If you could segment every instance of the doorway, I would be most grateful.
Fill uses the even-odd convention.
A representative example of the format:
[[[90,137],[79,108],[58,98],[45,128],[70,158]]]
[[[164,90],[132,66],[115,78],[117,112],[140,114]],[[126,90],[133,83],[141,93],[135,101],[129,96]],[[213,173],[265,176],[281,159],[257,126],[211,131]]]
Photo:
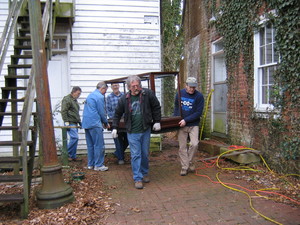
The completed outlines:
[[[223,41],[222,40],[214,42],[212,48],[213,51],[212,56],[212,88],[214,89],[212,101],[212,129],[213,133],[217,134],[226,135],[227,133],[227,90],[228,90],[226,82],[227,76],[226,70],[225,59],[223,48]]]

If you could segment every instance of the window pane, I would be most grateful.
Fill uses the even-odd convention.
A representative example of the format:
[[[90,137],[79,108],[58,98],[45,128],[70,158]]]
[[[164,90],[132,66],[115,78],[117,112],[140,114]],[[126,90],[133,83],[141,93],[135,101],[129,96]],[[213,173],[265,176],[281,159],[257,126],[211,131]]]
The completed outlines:
[[[214,82],[221,82],[226,80],[226,68],[225,61],[223,53],[222,55],[216,56],[214,58]]]
[[[262,104],[267,104],[268,103],[267,98],[267,87],[266,86],[262,86]]]
[[[276,45],[275,42],[273,46],[274,50],[273,48],[274,54],[274,58],[273,62],[278,62],[279,60],[279,55],[277,51],[276,50]]]
[[[271,85],[275,84],[274,83],[273,75],[275,71],[275,67],[270,67],[269,70],[269,84]]]
[[[267,68],[262,68],[261,74],[262,76],[262,85],[264,85],[268,83],[268,81]]]
[[[264,65],[265,63],[265,47],[263,46],[264,47],[260,47],[260,65]]]
[[[260,39],[260,46],[266,45],[265,44],[265,29],[263,28],[259,30],[261,31],[259,33]]]
[[[272,28],[270,24],[267,24],[266,29],[266,44],[268,44],[272,43]]]
[[[53,40],[52,43],[52,49],[58,49],[58,41],[57,40]]]
[[[227,110],[227,84],[216,84],[218,85],[214,85],[214,112],[226,112]]]
[[[274,90],[273,86],[270,86],[269,89],[270,94],[269,95],[269,102],[267,103],[272,104],[274,103],[274,95],[273,94]]]
[[[215,48],[215,52],[216,52],[220,51],[224,49],[223,42],[224,41],[220,41],[214,44]]]
[[[272,46],[273,45],[269,44],[267,45],[266,46],[266,54],[267,52],[266,57],[266,62],[265,63],[267,64],[272,63],[272,49],[273,51]]]
[[[59,48],[61,49],[65,49],[66,47],[66,39],[59,39]]]

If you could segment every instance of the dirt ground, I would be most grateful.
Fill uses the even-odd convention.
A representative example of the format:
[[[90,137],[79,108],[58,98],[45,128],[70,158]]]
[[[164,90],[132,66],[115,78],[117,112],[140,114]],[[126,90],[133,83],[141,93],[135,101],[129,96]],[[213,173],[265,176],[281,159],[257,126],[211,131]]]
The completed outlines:
[[[81,156],[82,162],[71,162],[69,168],[63,168],[64,181],[71,185],[76,200],[57,209],[45,210],[37,208],[35,198],[35,191],[40,187],[40,182],[33,183],[32,194],[30,202],[30,213],[28,219],[24,220],[20,220],[19,215],[20,209],[15,204],[10,204],[0,205],[0,225],[21,224],[104,224],[105,218],[109,215],[115,213],[117,203],[110,198],[110,192],[114,187],[105,185],[101,176],[101,172],[85,169],[86,165],[86,156]],[[241,179],[245,181],[254,189],[274,188],[279,195],[272,195],[267,197],[274,199],[273,201],[294,205],[299,207],[300,199],[300,187],[299,178],[292,176],[286,176],[279,174],[269,172],[265,166],[261,165],[249,166],[260,172],[256,172],[241,170],[229,170],[217,169],[227,176],[222,175],[224,182],[230,182]],[[178,143],[175,137],[171,134],[166,136],[163,140],[162,152],[154,152],[150,154],[150,161],[178,161]],[[0,184],[0,193],[6,193],[14,191],[21,187],[13,184]],[[219,164],[221,168],[235,168],[239,165],[227,160],[221,160]],[[77,172],[83,172],[85,176],[83,180],[74,180],[70,174]],[[111,154],[106,156],[106,165],[115,164],[117,159]],[[211,156],[203,152],[198,152],[196,158],[200,161]],[[202,164],[206,167],[215,167],[215,162],[211,161],[207,163]],[[126,156],[126,161],[130,161],[129,152]]]

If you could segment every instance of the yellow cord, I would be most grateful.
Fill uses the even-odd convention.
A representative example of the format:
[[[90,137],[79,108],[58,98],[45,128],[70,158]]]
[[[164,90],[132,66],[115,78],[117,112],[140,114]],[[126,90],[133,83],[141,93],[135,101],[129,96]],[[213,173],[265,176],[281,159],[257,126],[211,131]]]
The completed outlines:
[[[235,188],[230,187],[225,184],[219,179],[219,174],[221,173],[217,173],[216,177],[219,182],[225,187],[232,190],[246,194],[248,196],[251,209],[265,219],[270,221],[276,224],[281,225],[283,224],[281,223],[280,223],[266,216],[259,212],[253,207],[252,200],[251,196],[246,192]]]
[[[208,106],[210,102],[210,100],[212,93],[214,90],[215,89],[211,89],[207,99],[206,102],[205,110],[203,116],[202,120],[200,121],[204,121],[202,123],[200,134],[199,140],[201,140],[203,131],[206,118],[206,115],[208,110]]]
[[[249,167],[244,166],[240,166],[235,168],[221,168],[219,165],[219,161],[220,157],[226,154],[234,151],[245,150],[256,150],[252,148],[242,147],[243,148],[238,148],[226,151],[220,154],[217,159],[216,162],[217,167],[221,169],[228,170],[245,170],[259,172],[264,172],[260,170],[253,169]],[[238,189],[233,188],[224,184],[219,178],[218,175],[220,174],[219,172],[216,176],[218,181],[225,187],[229,188],[229,189],[243,193],[247,195],[249,199],[250,203],[250,206],[252,210],[264,218],[276,224],[282,224],[272,219],[268,217],[267,217],[259,212],[253,207],[252,203],[252,199],[250,195],[246,192]],[[270,190],[276,190],[278,188],[269,188],[265,189],[257,190],[255,193],[257,196],[262,197],[266,199],[272,199],[258,194],[257,191]],[[263,157],[260,155],[259,155],[263,163],[270,172],[274,174],[274,173],[270,168]],[[288,174],[284,176],[300,176],[300,175],[296,174]]]

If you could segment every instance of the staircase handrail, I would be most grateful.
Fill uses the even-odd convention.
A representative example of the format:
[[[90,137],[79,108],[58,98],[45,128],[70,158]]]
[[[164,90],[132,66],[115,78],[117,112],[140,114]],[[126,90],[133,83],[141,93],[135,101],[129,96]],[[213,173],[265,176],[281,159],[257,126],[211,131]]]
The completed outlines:
[[[7,18],[6,23],[4,27],[0,41],[0,56],[1,54],[0,63],[0,76],[2,71],[4,63],[11,38],[12,35],[17,22],[18,17],[20,12],[21,7],[26,0],[22,0],[18,1],[19,0],[14,0],[9,10],[9,14]]]

